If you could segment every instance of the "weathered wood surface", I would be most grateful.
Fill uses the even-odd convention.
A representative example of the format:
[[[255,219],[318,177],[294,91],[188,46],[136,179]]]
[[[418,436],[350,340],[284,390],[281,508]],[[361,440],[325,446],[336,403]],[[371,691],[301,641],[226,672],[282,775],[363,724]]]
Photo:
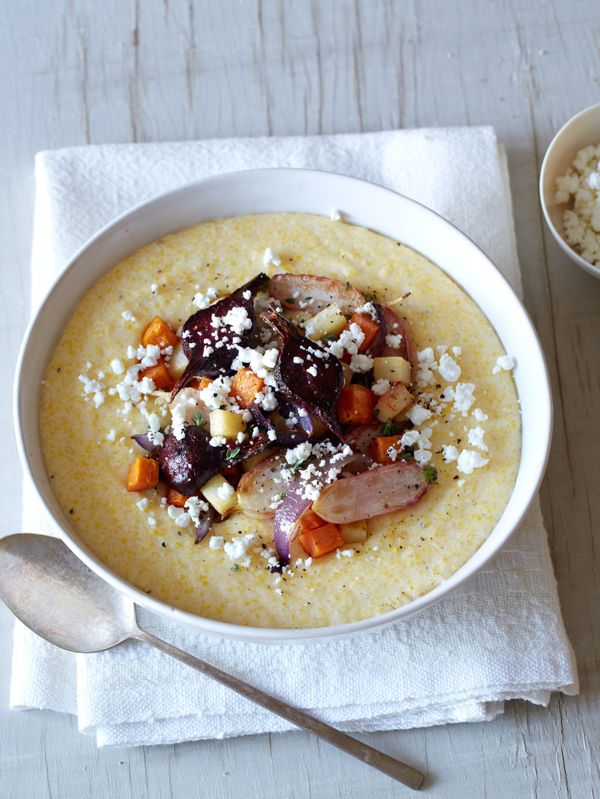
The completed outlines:
[[[3,468],[0,486],[5,531],[19,530],[19,476],[10,428],[10,379],[28,312],[28,270],[33,198],[32,157],[38,149],[88,143],[167,140],[265,134],[309,134],[437,125],[494,124],[508,149],[526,303],[539,329],[549,361],[556,404],[555,442],[542,496],[567,627],[578,656],[582,686],[580,698],[554,698],[549,711],[513,702],[503,718],[491,723],[372,735],[368,739],[430,772],[428,797],[600,797],[600,664],[600,546],[593,540],[600,523],[600,413],[600,283],[571,266],[544,229],[537,200],[537,176],[543,152],[554,131],[574,112],[600,99],[600,8],[595,0],[420,1],[348,0],[195,0],[1,0],[0,5],[0,149],[1,313]],[[411,792],[301,733],[120,751],[97,751],[93,741],[79,736],[73,719],[49,714],[6,711],[11,620],[4,611],[0,617],[0,797],[127,798],[144,797],[404,797]]]

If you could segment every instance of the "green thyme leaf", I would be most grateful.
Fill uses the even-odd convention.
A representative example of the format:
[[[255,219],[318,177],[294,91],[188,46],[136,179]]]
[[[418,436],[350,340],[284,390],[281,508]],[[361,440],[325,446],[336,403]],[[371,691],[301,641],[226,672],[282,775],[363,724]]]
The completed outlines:
[[[430,484],[436,482],[437,478],[437,469],[432,465],[427,465],[423,466],[423,471],[426,482]]]
[[[350,287],[350,281],[346,280],[345,285],[345,290],[348,290]]]
[[[192,420],[194,424],[200,427],[206,426],[206,422],[199,413],[197,413],[193,416]]]
[[[236,447],[235,449],[228,449],[228,450],[225,456],[225,460],[229,462],[233,461],[239,455],[241,451],[240,447]]]
[[[380,433],[381,436],[391,436],[397,434],[399,430],[396,424],[392,420],[388,420],[381,426]]]

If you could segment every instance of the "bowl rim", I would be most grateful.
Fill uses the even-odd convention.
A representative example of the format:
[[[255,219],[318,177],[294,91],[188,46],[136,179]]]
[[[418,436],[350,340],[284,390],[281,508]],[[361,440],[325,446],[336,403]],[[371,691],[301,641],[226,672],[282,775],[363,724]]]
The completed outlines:
[[[210,635],[256,643],[293,644],[317,643],[380,629],[412,616],[446,596],[472,576],[496,556],[518,527],[533,501],[543,478],[550,452],[553,418],[553,409],[548,368],[539,337],[527,310],[504,276],[482,249],[468,236],[441,215],[424,204],[373,181],[318,169],[283,167],[269,167],[232,171],[192,181],[153,196],[133,206],[105,224],[77,250],[54,280],[30,319],[21,344],[16,365],[13,392],[13,416],[15,435],[20,462],[40,501],[51,518],[61,539],[85,565],[140,606],[158,614],[193,626]],[[298,628],[255,627],[212,619],[174,607],[141,591],[114,572],[99,559],[88,546],[68,532],[59,518],[48,505],[33,470],[27,450],[25,431],[27,424],[21,413],[21,392],[22,376],[31,341],[45,307],[87,251],[113,230],[143,214],[150,206],[168,201],[189,191],[206,190],[221,182],[260,175],[268,178],[271,172],[273,176],[287,173],[316,180],[332,178],[358,186],[367,184],[392,200],[401,200],[436,218],[438,222],[450,229],[479,259],[483,259],[512,296],[515,306],[521,313],[520,323],[527,327],[537,348],[536,356],[538,360],[544,385],[539,387],[540,416],[542,420],[544,447],[529,480],[527,494],[507,531],[476,565],[471,561],[495,531],[499,520],[483,543],[459,569],[428,592],[393,610],[353,622],[316,627]],[[102,273],[107,272],[116,265],[112,261]],[[469,295],[468,290],[459,283],[459,287]],[[447,275],[443,266],[436,264]],[[230,214],[234,217],[246,214]],[[494,324],[488,319],[498,335]]]
[[[547,148],[542,162],[538,184],[539,197],[543,215],[548,228],[559,246],[572,261],[582,269],[595,277],[600,278],[600,267],[592,264],[581,256],[564,238],[556,227],[550,215],[545,197],[544,184],[549,163],[552,157],[552,152],[564,134],[572,127],[576,126],[579,121],[591,112],[600,112],[600,103],[595,103],[583,109],[568,119],[554,135]]]

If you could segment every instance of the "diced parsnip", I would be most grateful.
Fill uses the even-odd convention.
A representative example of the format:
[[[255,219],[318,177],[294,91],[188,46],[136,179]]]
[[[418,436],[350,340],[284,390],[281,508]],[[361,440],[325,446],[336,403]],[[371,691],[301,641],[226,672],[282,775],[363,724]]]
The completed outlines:
[[[359,520],[359,521],[340,524],[339,527],[341,534],[345,541],[349,543],[358,543],[366,541],[368,532],[367,524],[367,520]]]
[[[275,450],[268,448],[246,459],[242,463],[242,470],[246,472],[250,471],[252,468],[273,455]]]
[[[399,356],[391,356],[389,357],[376,357],[373,359],[374,379],[377,380],[386,379],[391,383],[396,383],[411,384],[411,365],[407,360]]]
[[[415,402],[414,398],[405,385],[400,382],[393,386],[383,395],[378,400],[376,404],[374,413],[380,422],[386,422],[392,419]]]
[[[214,475],[199,491],[209,503],[222,515],[224,515],[233,509],[237,503],[237,494],[235,490],[227,480],[221,475]]]
[[[305,328],[307,337],[313,340],[320,340],[330,335],[335,336],[339,335],[347,325],[347,319],[340,311],[338,305],[329,305],[307,321]]]
[[[169,370],[175,379],[178,379],[184,371],[188,363],[188,359],[184,353],[180,342],[174,349],[169,362]]]
[[[211,436],[221,436],[229,439],[233,439],[246,428],[242,415],[230,411],[217,409],[211,412],[209,417],[210,423],[210,432]]]

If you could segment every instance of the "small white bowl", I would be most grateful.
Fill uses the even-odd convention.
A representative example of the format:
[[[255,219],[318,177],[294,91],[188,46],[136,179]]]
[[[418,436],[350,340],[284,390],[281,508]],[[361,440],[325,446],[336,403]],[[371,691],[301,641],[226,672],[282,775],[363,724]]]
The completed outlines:
[[[589,263],[565,241],[562,219],[566,204],[557,204],[554,199],[556,178],[564,175],[579,150],[587,145],[600,145],[600,103],[583,110],[566,122],[553,138],[546,152],[542,165],[539,184],[540,198],[542,208],[547,225],[558,244],[574,263],[595,277],[600,278],[600,267]]]
[[[404,619],[439,600],[482,568],[505,544],[522,519],[539,486],[548,457],[552,423],[551,394],[545,360],[534,328],[520,301],[492,262],[470,239],[437,214],[413,200],[371,183],[340,175],[301,169],[263,169],[221,175],[194,183],[149,200],[113,221],[84,245],[58,279],[28,329],[17,364],[15,387],[15,427],[21,460],[66,544],[89,568],[140,605],[178,621],[194,624],[205,632],[248,641],[306,643],[374,629]],[[348,222],[369,228],[408,245],[433,261],[471,296],[493,325],[507,353],[516,357],[515,379],[522,413],[522,441],[520,465],[512,495],[492,533],[461,569],[430,592],[390,612],[352,623],[318,628],[296,629],[259,628],[226,623],[173,608],[141,591],[107,568],[82,541],[55,497],[42,455],[39,425],[40,388],[45,369],[65,325],[82,297],[113,265],[143,245],[169,233],[203,221],[252,213],[299,212],[325,215],[339,206]]]

